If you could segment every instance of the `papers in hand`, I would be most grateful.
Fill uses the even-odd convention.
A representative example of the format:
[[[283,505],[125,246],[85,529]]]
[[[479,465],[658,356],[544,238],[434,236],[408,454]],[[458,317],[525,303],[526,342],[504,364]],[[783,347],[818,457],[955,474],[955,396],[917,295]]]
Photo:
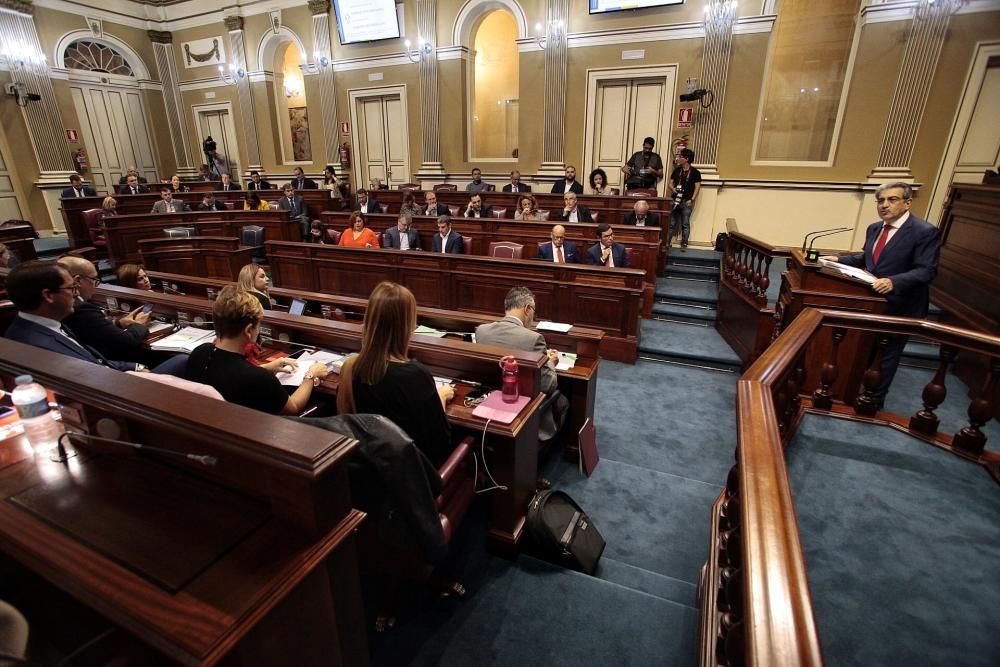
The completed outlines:
[[[539,330],[545,330],[566,333],[572,328],[572,324],[567,324],[548,321],[542,321],[537,324],[536,328]]]
[[[214,331],[187,326],[170,335],[153,342],[150,346],[151,350],[171,352],[191,353],[195,348],[204,343],[214,342],[215,338]]]
[[[306,373],[313,364],[320,363],[326,365],[330,371],[338,373],[345,359],[344,355],[323,351],[307,352],[296,359],[296,369],[292,372],[282,372],[275,375],[282,385],[299,387],[302,383]]]
[[[822,267],[830,270],[840,275],[846,276],[863,282],[870,285],[877,279],[874,275],[862,269],[827,260],[820,258],[818,261]]]

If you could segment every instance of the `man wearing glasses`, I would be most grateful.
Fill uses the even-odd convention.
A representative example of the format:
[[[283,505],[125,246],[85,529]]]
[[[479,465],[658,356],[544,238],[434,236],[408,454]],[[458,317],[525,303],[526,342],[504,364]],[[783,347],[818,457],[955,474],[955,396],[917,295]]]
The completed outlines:
[[[867,270],[876,277],[871,289],[886,297],[885,315],[926,318],[929,301],[929,283],[936,277],[940,248],[939,230],[929,223],[910,214],[913,193],[909,183],[895,182],[880,186],[876,193],[877,211],[881,221],[869,224],[862,253],[823,257],[824,259]],[[883,354],[881,369],[881,382],[875,394],[880,408],[883,404],[885,397],[899,363],[902,351],[907,341],[907,336],[893,336]]]
[[[61,264],[35,260],[19,264],[9,273],[6,284],[8,296],[18,309],[18,314],[5,333],[6,338],[69,356],[81,360],[119,370],[146,370],[141,364],[106,359],[100,352],[85,345],[62,322],[73,313],[78,292],[78,283]]]

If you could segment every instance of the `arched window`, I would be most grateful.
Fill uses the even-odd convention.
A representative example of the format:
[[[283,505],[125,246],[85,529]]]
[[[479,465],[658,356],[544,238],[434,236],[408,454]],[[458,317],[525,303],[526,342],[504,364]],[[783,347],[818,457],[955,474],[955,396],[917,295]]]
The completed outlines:
[[[132,68],[124,56],[112,47],[92,41],[80,39],[73,42],[66,47],[63,56],[64,68],[112,74],[131,77],[135,76]]]
[[[498,9],[485,14],[475,30],[473,40],[475,58],[471,105],[472,144],[471,149],[473,159],[500,159],[516,157],[518,148],[519,64],[519,54],[516,40],[518,36],[518,23],[509,11]]]
[[[284,162],[312,162],[312,156],[307,103],[302,66],[303,62],[302,54],[294,42],[289,41],[275,50],[274,68],[280,119],[282,130],[282,145]]]

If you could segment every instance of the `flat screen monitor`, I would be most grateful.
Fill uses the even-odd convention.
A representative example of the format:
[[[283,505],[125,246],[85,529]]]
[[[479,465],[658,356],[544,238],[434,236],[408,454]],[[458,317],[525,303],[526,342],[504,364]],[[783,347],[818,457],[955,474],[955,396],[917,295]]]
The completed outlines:
[[[589,14],[595,14],[649,8],[670,6],[675,5],[682,5],[685,0],[589,0]]]
[[[293,298],[288,310],[289,314],[296,315],[303,315],[305,311],[307,305],[307,301],[303,299],[297,298]]]
[[[339,37],[341,44],[347,44],[400,38],[400,31],[395,0],[334,0],[334,8]]]

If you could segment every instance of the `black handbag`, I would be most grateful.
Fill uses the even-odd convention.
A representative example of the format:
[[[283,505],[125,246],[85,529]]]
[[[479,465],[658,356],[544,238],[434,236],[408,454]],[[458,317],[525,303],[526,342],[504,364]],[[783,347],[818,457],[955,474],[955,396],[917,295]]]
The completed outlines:
[[[550,562],[588,574],[594,574],[606,544],[603,538],[588,516],[567,493],[554,490],[546,490],[537,493],[530,503],[526,520],[526,534],[538,556]]]

